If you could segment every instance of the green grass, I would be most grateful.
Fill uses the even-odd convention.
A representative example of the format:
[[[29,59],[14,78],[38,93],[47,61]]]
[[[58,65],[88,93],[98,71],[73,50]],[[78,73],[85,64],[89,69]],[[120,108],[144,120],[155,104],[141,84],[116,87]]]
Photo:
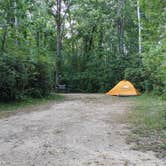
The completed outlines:
[[[130,138],[130,139],[137,143],[137,148],[139,149],[148,150],[152,150],[157,152],[159,156],[163,157],[165,155],[166,157],[166,101],[162,100],[161,98],[145,94],[139,97],[133,99],[136,104],[132,109],[129,114],[128,117],[129,122],[133,123],[132,128],[132,132],[133,134]]]
[[[166,101],[164,101],[159,98],[146,95],[144,95],[140,97],[134,99],[136,102],[137,103],[134,109],[135,110],[131,112],[130,117],[132,121],[133,122],[137,125],[141,127],[146,128],[149,130],[161,130],[166,129]]]
[[[0,113],[8,112],[12,112],[16,111],[20,109],[26,108],[39,105],[42,104],[46,104],[52,101],[60,101],[64,99],[64,96],[53,93],[48,96],[43,98],[27,98],[21,101],[16,101],[4,103],[5,102],[0,102]]]

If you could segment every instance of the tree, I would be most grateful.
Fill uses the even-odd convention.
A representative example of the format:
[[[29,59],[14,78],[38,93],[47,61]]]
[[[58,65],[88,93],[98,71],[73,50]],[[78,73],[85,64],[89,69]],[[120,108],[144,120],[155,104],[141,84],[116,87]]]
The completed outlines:
[[[47,0],[47,5],[48,3],[50,13],[53,15],[56,23],[57,38],[56,41],[56,55],[57,53],[56,60],[56,85],[60,84],[62,71],[61,68],[61,63],[62,59],[61,55],[62,47],[62,41],[64,29],[67,13],[71,4],[71,1],[69,0],[56,0],[55,2],[51,0]]]
[[[141,38],[142,38],[141,35],[141,21],[140,8],[140,4],[139,0],[137,0],[137,10],[138,24],[138,32],[139,30],[138,38],[139,52],[140,56],[142,51],[142,47]]]
[[[148,85],[158,93],[164,94],[165,81],[165,60],[164,56],[165,38],[165,5],[163,1],[153,1],[149,2],[145,0],[120,0],[116,1],[112,0],[40,0],[16,0],[0,0],[0,54],[0,66],[3,71],[9,71],[9,75],[5,72],[0,71],[5,79],[10,81],[11,86],[4,81],[3,86],[7,85],[6,89],[10,90],[17,86],[18,82],[22,82],[22,90],[16,92],[22,95],[21,91],[25,90],[27,95],[31,95],[30,88],[40,95],[43,88],[42,84],[51,87],[46,82],[53,82],[52,72],[56,73],[54,80],[54,86],[63,83],[71,85],[73,91],[78,91],[95,92],[99,91],[104,92],[120,80],[126,78],[136,83],[141,90],[145,90]],[[32,78],[26,77],[29,70],[33,74]],[[51,60],[57,64],[47,65],[45,67],[44,63],[49,64]],[[10,91],[12,95],[15,91]],[[26,63],[27,65],[28,70],[26,70]],[[21,60],[17,62],[20,57]]]

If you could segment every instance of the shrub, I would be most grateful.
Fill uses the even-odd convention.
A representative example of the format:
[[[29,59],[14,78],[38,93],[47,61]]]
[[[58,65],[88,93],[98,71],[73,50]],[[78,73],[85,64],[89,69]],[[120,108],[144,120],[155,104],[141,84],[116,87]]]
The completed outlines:
[[[1,54],[0,61],[0,101],[19,100],[24,98],[28,96],[37,97],[41,97],[49,94],[52,89],[54,81],[54,74],[53,76],[54,70],[54,65],[48,57],[44,55],[42,55],[36,58],[33,55],[33,59],[31,56],[17,54],[13,52],[12,54],[5,53]]]
[[[53,88],[54,80],[54,63],[51,62],[48,57],[43,56],[39,56],[35,64],[35,78],[31,80],[31,84],[32,88],[31,93],[32,97],[40,97],[45,96],[49,94]]]

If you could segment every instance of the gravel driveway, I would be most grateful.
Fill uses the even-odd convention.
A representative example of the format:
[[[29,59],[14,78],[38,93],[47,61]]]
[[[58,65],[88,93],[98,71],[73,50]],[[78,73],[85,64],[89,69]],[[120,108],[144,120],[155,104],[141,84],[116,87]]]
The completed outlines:
[[[146,152],[144,153],[139,151],[131,150],[131,145],[126,144],[125,139],[129,132],[129,130],[126,123],[123,123],[123,118],[130,107],[133,104],[130,98],[123,98],[113,97],[101,94],[66,94],[66,99],[64,102],[52,104],[46,111],[42,109],[37,111],[26,113],[17,113],[16,115],[6,118],[0,119],[0,166],[165,166],[166,162],[156,158],[152,152]]]

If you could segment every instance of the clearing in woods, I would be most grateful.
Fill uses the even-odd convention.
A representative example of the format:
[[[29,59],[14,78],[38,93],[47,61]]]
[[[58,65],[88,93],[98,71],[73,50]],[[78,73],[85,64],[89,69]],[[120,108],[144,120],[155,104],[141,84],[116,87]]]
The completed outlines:
[[[121,98],[108,96],[100,94],[66,94],[66,101],[58,103],[53,103],[49,108],[45,109],[42,108],[32,112],[26,113],[19,112],[15,115],[5,118],[0,119],[0,166],[90,166],[158,166],[162,166],[166,165],[166,161],[156,158],[153,152],[142,152],[131,149],[132,145],[127,144],[125,140],[130,131],[127,123],[123,120],[127,112],[134,103],[130,98]]]

